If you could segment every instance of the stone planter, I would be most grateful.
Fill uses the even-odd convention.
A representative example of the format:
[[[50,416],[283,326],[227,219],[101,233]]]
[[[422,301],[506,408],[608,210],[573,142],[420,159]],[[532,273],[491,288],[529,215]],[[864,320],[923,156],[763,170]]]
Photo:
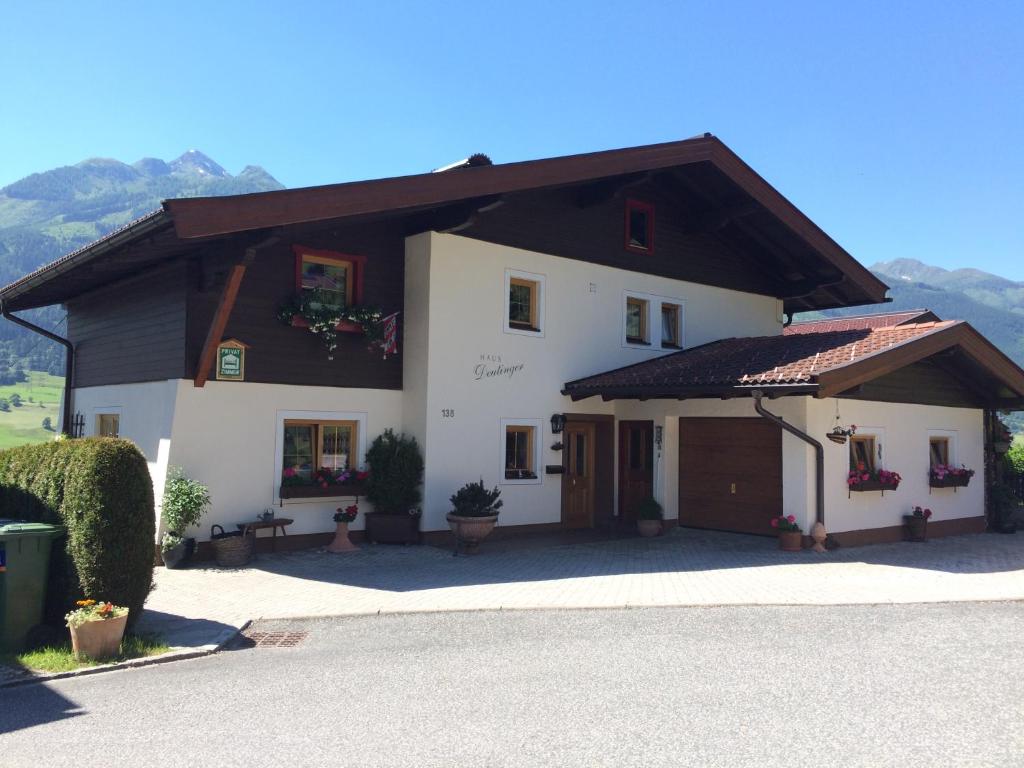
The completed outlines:
[[[420,532],[419,528],[421,515],[404,513],[397,514],[377,512],[365,514],[365,526],[364,537],[367,542],[394,544],[418,544],[420,540]]]
[[[187,546],[185,541],[181,541],[180,543],[173,547],[161,550],[161,557],[166,568],[171,569],[182,568],[187,561]]]
[[[455,537],[458,545],[463,551],[474,552],[482,541],[491,533],[495,526],[498,515],[483,517],[464,517],[449,513],[446,518]]]
[[[653,519],[652,520],[640,519],[637,523],[638,534],[642,537],[656,537],[661,535],[663,526],[661,520]]]
[[[127,614],[120,617],[86,622],[76,627],[70,627],[73,651],[76,658],[84,656],[94,660],[103,660],[117,655],[125,630],[128,617]]]
[[[784,551],[793,552],[797,552],[802,551],[802,531],[781,531],[778,535],[779,548]]]
[[[907,541],[922,542],[927,541],[927,518],[911,515],[906,515],[903,517],[906,537]]]
[[[336,531],[334,540],[327,546],[327,551],[333,553],[345,553],[358,551],[358,547],[352,543],[349,537],[349,522],[336,522]]]

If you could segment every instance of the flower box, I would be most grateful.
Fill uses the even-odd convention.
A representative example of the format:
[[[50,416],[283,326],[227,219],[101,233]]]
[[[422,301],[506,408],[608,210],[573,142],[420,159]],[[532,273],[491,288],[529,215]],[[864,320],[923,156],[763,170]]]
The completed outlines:
[[[320,498],[346,497],[365,496],[367,487],[365,483],[351,483],[347,484],[335,484],[324,487],[318,484],[300,485],[282,485],[279,489],[279,498],[284,499]]]
[[[360,334],[364,332],[363,326],[356,323],[345,321],[341,321],[335,327],[338,332]],[[296,314],[292,316],[291,327],[306,328],[310,327],[308,321],[300,315]]]
[[[932,488],[952,488],[967,487],[973,474],[968,474],[948,475],[940,479],[934,477],[930,477],[928,485]]]
[[[885,482],[873,479],[869,479],[848,485],[849,492],[868,492],[879,491],[883,493],[886,491],[895,491],[899,486],[899,481]]]

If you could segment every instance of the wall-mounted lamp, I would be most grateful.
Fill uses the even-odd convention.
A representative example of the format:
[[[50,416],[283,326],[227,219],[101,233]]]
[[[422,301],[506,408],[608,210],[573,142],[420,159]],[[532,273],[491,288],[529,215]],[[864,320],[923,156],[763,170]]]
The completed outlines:
[[[550,420],[551,424],[551,430],[553,434],[558,434],[562,432],[566,422],[566,418],[564,414],[557,413],[552,415]]]
[[[659,451],[662,449],[663,441],[663,426],[655,426],[654,435],[654,441]]]

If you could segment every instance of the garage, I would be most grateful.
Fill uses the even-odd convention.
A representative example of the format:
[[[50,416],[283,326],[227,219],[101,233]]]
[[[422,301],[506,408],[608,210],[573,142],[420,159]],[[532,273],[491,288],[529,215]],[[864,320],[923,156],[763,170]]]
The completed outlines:
[[[679,418],[679,524],[683,526],[755,534],[769,535],[775,533],[770,525],[771,518],[782,513],[782,433],[779,427],[762,418]]]

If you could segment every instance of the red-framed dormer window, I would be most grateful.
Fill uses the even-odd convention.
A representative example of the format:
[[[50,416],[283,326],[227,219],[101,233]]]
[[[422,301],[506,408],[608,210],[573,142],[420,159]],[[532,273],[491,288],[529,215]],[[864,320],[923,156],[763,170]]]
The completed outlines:
[[[340,306],[358,306],[362,303],[363,279],[366,257],[293,245],[293,251],[295,255],[295,287],[297,295],[307,290],[320,289]]]
[[[654,204],[632,199],[626,199],[625,211],[624,245],[627,250],[640,253],[654,253]]]

